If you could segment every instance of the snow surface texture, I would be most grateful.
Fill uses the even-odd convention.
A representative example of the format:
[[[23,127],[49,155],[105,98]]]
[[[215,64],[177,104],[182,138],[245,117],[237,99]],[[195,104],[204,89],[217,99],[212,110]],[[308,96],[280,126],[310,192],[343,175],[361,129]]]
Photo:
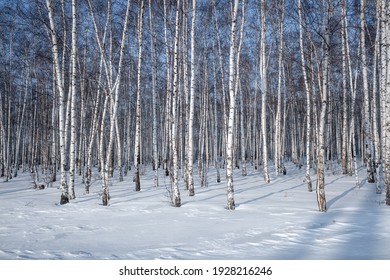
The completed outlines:
[[[326,192],[328,212],[324,213],[317,212],[316,192],[308,193],[304,178],[304,170],[289,164],[286,176],[275,177],[271,171],[271,183],[265,184],[261,173],[252,172],[245,177],[240,176],[241,170],[236,169],[234,179],[236,211],[226,211],[226,182],[216,183],[214,170],[209,171],[209,185],[205,188],[196,187],[196,196],[190,197],[181,189],[182,207],[176,208],[170,205],[168,195],[169,177],[160,175],[160,188],[153,187],[153,172],[149,169],[141,178],[142,192],[135,192],[131,174],[121,183],[114,180],[110,188],[111,201],[108,207],[101,206],[100,181],[96,180],[91,188],[91,194],[83,196],[83,187],[80,181],[76,187],[76,199],[63,206],[58,205],[60,194],[57,181],[53,187],[42,190],[31,189],[30,174],[22,174],[6,183],[0,181],[0,259],[149,259],[267,259],[271,260],[286,259],[306,260],[311,259],[390,259],[390,208],[384,204],[385,194],[379,195],[375,194],[375,184],[368,184],[363,179],[360,190],[355,188],[355,178],[327,170]],[[196,171],[194,179],[197,187],[200,181]],[[364,178],[365,170],[360,169],[360,179]],[[316,177],[313,173],[312,178],[314,187]]]

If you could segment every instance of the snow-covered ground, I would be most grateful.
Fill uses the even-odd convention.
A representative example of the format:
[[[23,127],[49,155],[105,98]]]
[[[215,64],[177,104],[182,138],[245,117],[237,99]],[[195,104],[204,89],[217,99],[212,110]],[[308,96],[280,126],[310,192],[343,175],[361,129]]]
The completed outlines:
[[[199,188],[199,178],[195,172],[196,193],[194,197],[187,196],[185,190],[181,189],[182,207],[178,208],[170,206],[167,189],[170,180],[161,173],[159,188],[153,187],[153,172],[149,169],[141,178],[142,192],[135,192],[131,172],[121,184],[115,180],[110,188],[111,199],[108,207],[102,207],[100,196],[100,182],[96,179],[89,195],[83,195],[83,185],[79,182],[76,187],[77,198],[66,205],[58,205],[60,194],[58,184],[43,190],[31,189],[31,178],[28,173],[22,174],[6,183],[0,181],[0,259],[94,259],[150,259],[266,259],[270,260],[289,259],[331,259],[390,259],[390,208],[384,204],[385,194],[379,195],[375,194],[375,185],[363,182],[360,189],[355,188],[354,177],[341,175],[337,168],[326,172],[326,194],[328,211],[324,213],[317,212],[316,192],[308,193],[304,179],[304,170],[288,164],[287,175],[275,177],[271,171],[271,183],[265,184],[261,173],[251,172],[244,178],[236,169],[234,178],[236,211],[226,211],[226,181],[215,183],[215,173],[211,168],[208,176],[209,187]],[[360,169],[360,180],[364,178],[364,169]],[[315,174],[312,178],[315,187]]]

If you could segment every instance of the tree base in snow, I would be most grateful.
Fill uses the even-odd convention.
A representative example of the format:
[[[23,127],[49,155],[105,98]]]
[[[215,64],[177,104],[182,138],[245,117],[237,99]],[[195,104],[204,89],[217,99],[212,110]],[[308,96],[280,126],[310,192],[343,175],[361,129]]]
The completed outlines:
[[[369,173],[367,177],[367,182],[370,183],[375,183],[374,173],[373,175],[373,173]]]
[[[225,207],[225,209],[230,210],[235,210],[235,205],[229,205]]]
[[[69,203],[69,198],[63,194],[62,193],[60,200],[60,205],[63,205]]]
[[[102,202],[103,206],[108,206],[108,204],[110,197],[107,193],[104,193],[102,196]]]
[[[48,186],[44,183],[41,183],[37,182],[39,183],[34,183],[33,189],[35,189],[42,190],[46,188]]]

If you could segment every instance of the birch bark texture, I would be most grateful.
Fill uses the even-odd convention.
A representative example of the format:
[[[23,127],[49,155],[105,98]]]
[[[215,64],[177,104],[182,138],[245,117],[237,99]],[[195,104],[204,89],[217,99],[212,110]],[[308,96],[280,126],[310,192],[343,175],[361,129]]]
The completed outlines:
[[[156,90],[157,84],[157,61],[155,48],[156,44],[156,34],[154,28],[154,18],[152,12],[152,0],[149,0],[149,23],[151,35],[150,46],[151,50],[152,68],[152,110],[153,120],[152,137],[153,153],[152,151],[153,161],[153,170],[155,171],[154,180],[154,186],[158,188],[158,170],[159,166],[158,161],[158,157],[157,134],[157,94]]]
[[[174,54],[173,77],[173,84],[171,114],[171,140],[172,154],[173,168],[172,196],[172,200],[173,206],[177,207],[181,207],[181,201],[180,192],[178,184],[178,158],[177,131],[177,113],[176,113],[178,90],[178,59],[179,37],[180,13],[181,8],[180,4],[181,0],[178,0],[176,10],[175,32],[174,43]]]
[[[372,149],[372,145],[371,141],[372,137],[371,128],[370,105],[370,97],[368,83],[368,72],[367,68],[366,47],[365,41],[366,41],[365,29],[366,27],[365,15],[366,5],[366,0],[361,0],[360,21],[361,26],[360,41],[361,49],[362,71],[363,84],[364,104],[364,119],[363,117],[364,125],[363,129],[364,131],[365,153],[365,160],[367,168],[367,183],[374,183],[375,181],[373,166]]]
[[[239,2],[238,0],[234,0],[234,4],[231,16],[230,46],[229,59],[229,94],[230,100],[229,107],[228,126],[226,148],[226,165],[227,187],[227,210],[234,210],[235,208],[234,194],[233,179],[233,138],[235,119],[235,109],[236,95],[234,79],[235,79],[235,49],[236,25]]]
[[[382,53],[381,64],[382,68],[381,75],[381,86],[382,84],[381,92],[384,102],[381,102],[383,116],[382,120],[383,134],[384,134],[382,146],[382,151],[384,159],[384,188],[386,191],[386,205],[390,205],[390,10],[388,5],[388,1],[382,0],[381,4],[382,12],[381,10],[382,32],[381,43]]]
[[[331,9],[331,5],[330,0],[328,0],[324,8],[325,10],[324,21],[323,19],[324,25],[323,27],[324,31],[324,39],[323,43],[324,61],[322,72],[323,76],[322,84],[320,116],[319,123],[318,149],[317,154],[317,185],[316,190],[318,207],[320,212],[326,212],[325,181],[325,159],[326,161],[325,152],[325,140],[327,112],[329,84],[329,72],[330,48],[331,44],[330,39],[330,29]]]
[[[303,43],[303,30],[302,9],[302,5],[301,0],[298,1],[299,27],[299,33],[300,51],[302,66],[302,73],[304,81],[305,90],[306,96],[306,125],[307,123],[306,130],[306,181],[309,192],[312,192],[312,184],[310,176],[310,151],[311,137],[310,139],[311,133],[311,98],[310,89],[307,76],[306,67],[306,62]]]
[[[58,47],[56,30],[54,22],[54,17],[52,4],[51,0],[46,0],[46,5],[48,13],[50,25],[51,45],[53,60],[55,71],[56,77],[55,75],[57,89],[59,97],[58,103],[59,113],[59,131],[60,153],[60,167],[61,177],[60,182],[61,194],[60,203],[61,205],[69,203],[69,190],[67,182],[66,164],[65,137],[66,132],[65,129],[65,106],[66,108],[65,92],[63,86],[62,71],[61,69],[58,55],[59,55]]]
[[[77,40],[77,28],[76,5],[76,0],[72,0],[72,18],[71,49],[71,110],[71,133],[70,154],[69,165],[70,169],[69,176],[70,174],[69,187],[69,199],[76,199],[75,190],[75,167],[76,161],[75,157],[76,149],[76,76],[76,62]]]
[[[283,39],[284,31],[284,10],[285,5],[284,0],[282,0],[280,4],[281,5],[278,19],[279,23],[279,40],[278,63],[278,80],[277,103],[277,110],[275,120],[275,136],[274,143],[275,141],[274,150],[274,154],[275,172],[276,176],[282,173],[282,129],[281,125],[282,111],[282,86],[283,72],[284,62],[283,58],[284,42],[284,37]],[[300,23],[300,30],[302,28]]]
[[[135,191],[141,191],[140,176],[140,163],[141,159],[140,155],[141,127],[141,78],[142,56],[143,24],[144,0],[141,0],[139,5],[138,24],[137,38],[138,46],[137,82],[136,103],[136,120],[134,148],[134,173]]]
[[[194,117],[195,95],[195,35],[196,13],[197,0],[192,0],[192,9],[191,28],[191,32],[190,39],[191,41],[190,46],[191,50],[190,67],[190,102],[189,106],[188,127],[187,159],[186,164],[187,164],[185,177],[186,177],[186,187],[189,196],[195,196],[193,173],[193,163],[194,159],[193,146],[193,136],[194,134],[193,129]]]
[[[262,106],[261,120],[262,142],[262,157],[263,173],[264,181],[269,184],[270,180],[268,169],[268,151],[267,128],[267,74],[266,51],[266,10],[265,12],[266,4],[266,0],[261,0],[260,4],[261,12],[261,30],[260,53],[260,74],[261,84]]]

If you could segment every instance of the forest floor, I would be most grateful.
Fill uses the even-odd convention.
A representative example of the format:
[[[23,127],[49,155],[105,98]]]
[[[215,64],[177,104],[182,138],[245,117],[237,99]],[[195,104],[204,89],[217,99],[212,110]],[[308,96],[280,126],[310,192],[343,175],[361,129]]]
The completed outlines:
[[[164,177],[162,171],[159,178],[160,188],[153,187],[153,171],[147,169],[146,174],[141,177],[141,192],[135,192],[131,171],[123,183],[113,180],[110,190],[111,199],[108,207],[102,206],[100,197],[101,189],[100,181],[95,179],[89,195],[84,195],[80,177],[76,186],[76,199],[65,205],[59,206],[60,192],[57,181],[52,187],[41,190],[33,189],[30,173],[22,173],[8,182],[0,182],[0,259],[72,259],[76,260],[89,259],[95,260],[106,259],[184,259],[265,259],[274,260],[293,259],[297,260],[322,259],[336,260],[343,259],[390,259],[390,208],[384,204],[385,193],[378,195],[375,191],[375,184],[368,184],[364,179],[365,170],[361,168],[359,174],[362,183],[359,189],[355,188],[355,177],[342,175],[338,168],[326,171],[326,183],[327,213],[318,212],[315,190],[309,194],[305,181],[305,170],[290,164],[287,168],[287,175],[276,177],[270,169],[271,183],[265,185],[261,172],[253,172],[251,166],[246,177],[241,177],[241,170],[235,170],[234,180],[236,211],[226,211],[226,179],[217,184],[215,172],[211,167],[208,176],[208,187],[200,188],[199,177],[195,171],[195,197],[190,197],[181,189],[182,207],[171,207],[168,195],[169,177]],[[312,173],[313,187],[316,176]]]

